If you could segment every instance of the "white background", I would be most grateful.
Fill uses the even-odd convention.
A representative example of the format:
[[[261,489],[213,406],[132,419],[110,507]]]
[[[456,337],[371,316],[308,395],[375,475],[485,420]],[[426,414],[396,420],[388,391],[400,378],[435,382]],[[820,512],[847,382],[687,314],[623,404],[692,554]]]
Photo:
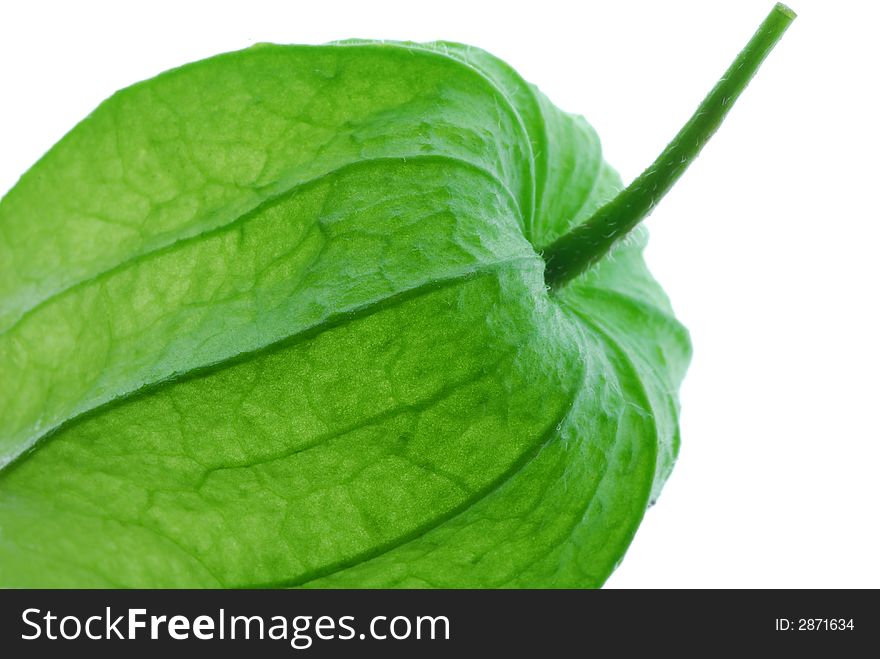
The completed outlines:
[[[878,48],[876,2],[790,0],[799,17],[704,153],[650,219],[649,263],[692,333],[696,353],[683,390],[682,449],[679,463],[658,505],[651,509],[611,587],[880,587],[880,480],[878,249],[880,242]],[[316,43],[348,37],[463,41],[491,50],[537,84],[562,108],[585,115],[602,137],[606,156],[628,182],[655,157],[719,76],[770,8],[772,1],[584,2],[332,2],[177,2],[140,3],[12,2],[0,4],[0,191],[5,191],[56,140],[114,90],[185,62],[262,41]]]

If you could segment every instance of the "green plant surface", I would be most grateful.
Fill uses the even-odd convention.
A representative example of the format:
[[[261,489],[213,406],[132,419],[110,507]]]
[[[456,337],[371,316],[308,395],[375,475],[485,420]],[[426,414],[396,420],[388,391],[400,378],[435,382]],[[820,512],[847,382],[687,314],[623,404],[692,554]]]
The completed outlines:
[[[658,494],[678,454],[678,388],[690,356],[689,338],[641,258],[645,235],[640,229],[552,289],[545,280],[545,264],[574,228],[587,224],[622,188],[585,120],[560,111],[504,63],[480,50],[456,44],[343,42],[324,46],[261,45],[190,64],[115,93],[51,149],[0,202],[0,585],[17,587],[599,587],[621,559],[648,505]]]

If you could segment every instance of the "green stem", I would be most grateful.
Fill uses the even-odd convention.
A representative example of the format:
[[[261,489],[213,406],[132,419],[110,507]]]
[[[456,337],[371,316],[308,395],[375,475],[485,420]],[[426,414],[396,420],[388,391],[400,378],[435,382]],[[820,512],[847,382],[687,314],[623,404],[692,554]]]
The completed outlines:
[[[778,2],[748,43],[689,120],[651,166],[609,202],[597,210],[590,218],[550,245],[543,253],[546,262],[545,281],[552,289],[557,289],[596,263],[605,256],[614,244],[625,236],[647,216],[688,167],[718,128],[738,97],[795,17],[795,12]]]

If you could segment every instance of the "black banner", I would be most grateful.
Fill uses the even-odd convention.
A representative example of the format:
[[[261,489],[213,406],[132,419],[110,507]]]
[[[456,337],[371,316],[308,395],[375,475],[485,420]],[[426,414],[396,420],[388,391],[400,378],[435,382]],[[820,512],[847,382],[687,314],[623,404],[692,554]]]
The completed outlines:
[[[129,649],[161,652],[163,657],[191,657],[193,652],[243,651],[259,657],[326,656],[379,653],[383,656],[447,656],[452,652],[481,650],[525,656],[530,653],[615,651],[627,655],[645,646],[676,653],[683,650],[780,651],[824,650],[837,656],[853,656],[848,651],[875,649],[880,638],[878,591],[754,590],[716,591],[363,591],[0,591],[0,643],[5,657],[57,655],[61,652],[83,651],[92,657],[117,657]]]

